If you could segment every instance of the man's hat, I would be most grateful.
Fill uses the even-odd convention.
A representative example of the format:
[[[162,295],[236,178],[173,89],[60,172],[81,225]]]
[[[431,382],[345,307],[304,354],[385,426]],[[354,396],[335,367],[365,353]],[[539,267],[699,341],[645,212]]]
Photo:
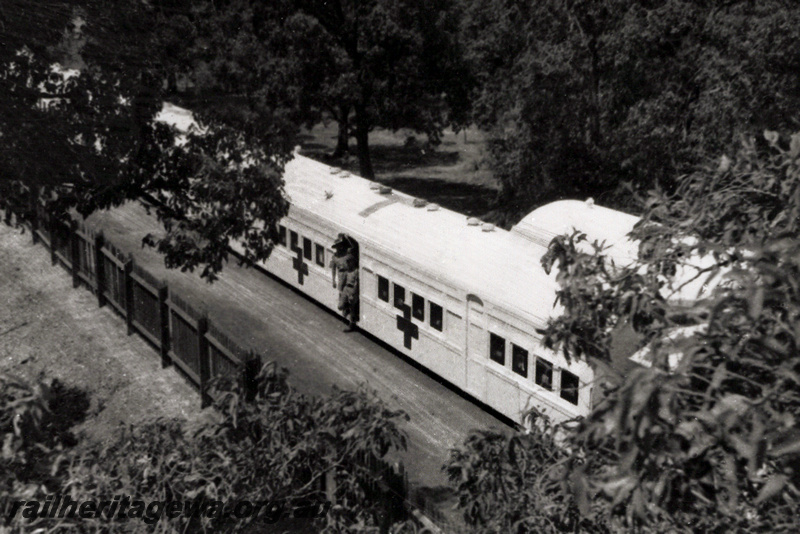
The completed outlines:
[[[348,239],[347,238],[344,233],[339,233],[337,237],[332,246],[335,248],[336,247],[343,246],[347,246],[350,244]]]

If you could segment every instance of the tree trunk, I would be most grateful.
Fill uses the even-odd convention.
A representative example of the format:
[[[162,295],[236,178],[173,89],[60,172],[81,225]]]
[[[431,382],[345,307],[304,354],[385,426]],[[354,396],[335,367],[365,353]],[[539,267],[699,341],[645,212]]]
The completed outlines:
[[[178,94],[178,85],[177,74],[171,70],[167,76],[167,93],[171,96]]]
[[[350,105],[339,105],[339,113],[337,117],[338,127],[338,136],[337,145],[333,154],[332,158],[341,158],[349,153],[349,117]]]
[[[369,127],[366,116],[366,112],[363,105],[356,105],[356,137],[360,171],[361,177],[371,180],[375,179],[371,161],[368,138],[369,138]]]

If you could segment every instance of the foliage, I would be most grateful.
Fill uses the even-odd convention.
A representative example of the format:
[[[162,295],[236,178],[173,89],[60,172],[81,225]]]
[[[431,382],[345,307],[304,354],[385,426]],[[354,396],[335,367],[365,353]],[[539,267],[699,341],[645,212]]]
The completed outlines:
[[[690,277],[702,276],[714,289],[707,297],[688,303],[666,299],[644,313],[654,318],[632,325],[651,341],[654,367],[632,375],[608,401],[590,416],[576,435],[575,443],[596,450],[606,450],[618,460],[595,479],[595,489],[626,510],[628,523],[666,521],[708,529],[784,529],[796,520],[799,481],[792,465],[797,463],[800,368],[796,323],[799,316],[797,219],[800,199],[800,146],[797,135],[783,148],[776,132],[766,132],[767,148],[748,141],[734,160],[724,158],[716,169],[712,166],[682,179],[673,197],[655,191],[648,200],[648,213],[635,233],[640,239],[646,282],[641,285],[645,293],[669,296]],[[697,325],[692,334],[678,346],[681,360],[672,373],[668,358],[677,346],[664,340],[665,334],[685,325]],[[632,314],[620,297],[617,311],[621,319],[630,320]]]
[[[324,46],[336,48],[338,57],[345,58],[324,82],[323,92],[343,99],[354,111],[354,133],[357,143],[361,174],[370,179],[373,175],[368,144],[369,131],[378,126],[391,129],[408,128],[427,134],[433,142],[437,142],[443,128],[450,123],[463,122],[464,111],[467,107],[465,87],[469,80],[462,62],[460,44],[457,34],[457,11],[449,0],[421,2],[414,0],[371,0],[366,2],[346,0],[332,2],[313,0],[297,0],[296,6],[323,30]]]
[[[478,431],[470,435],[460,449],[452,450],[445,468],[458,496],[458,506],[463,512],[466,523],[477,533],[566,532],[608,532],[603,526],[580,517],[579,510],[571,496],[570,489],[574,481],[566,480],[563,474],[571,458],[554,440],[553,429],[536,427],[530,432],[508,436],[493,432]]]
[[[166,235],[144,239],[165,255],[167,266],[191,270],[202,265],[202,277],[213,281],[228,258],[228,241],[238,239],[245,245],[245,260],[266,259],[274,245],[276,222],[289,210],[282,188],[283,165],[290,156],[282,131],[273,134],[281,138],[259,149],[247,148],[247,132],[236,130],[212,117],[201,121],[201,131],[182,143],[170,127],[154,120],[161,107],[158,66],[134,63],[126,70],[115,69],[115,61],[128,58],[127,46],[115,47],[108,32],[129,17],[150,20],[148,13],[120,0],[118,19],[84,8],[62,23],[68,28],[59,42],[33,51],[25,42],[0,67],[0,85],[7,96],[0,106],[0,157],[5,173],[0,186],[0,202],[25,216],[34,201],[44,202],[50,215],[63,218],[73,208],[84,216],[150,194],[164,203],[156,212],[164,226]],[[123,43],[137,35],[141,40],[138,53],[147,55],[149,38],[156,39],[144,29],[123,27]],[[96,51],[103,43],[114,51],[104,54]]]
[[[250,111],[248,127],[263,122],[265,113],[273,113],[270,95],[282,91],[286,124],[314,124],[324,113],[335,118],[345,129],[345,138],[352,135],[356,138],[362,176],[373,178],[368,139],[369,131],[378,126],[392,129],[409,128],[428,135],[435,143],[448,123],[463,124],[467,102],[464,83],[467,79],[460,55],[455,12],[449,0],[422,2],[415,0],[326,1],[308,0],[287,0],[267,3],[248,0],[230,0],[204,4],[197,19],[201,37],[197,74],[198,90],[230,103],[218,103],[222,108],[239,107]]]
[[[82,420],[88,408],[88,400],[83,392],[66,386],[57,380],[47,382],[40,378],[35,384],[10,375],[0,375],[0,439],[2,443],[0,453],[0,495],[32,499],[57,491],[60,486],[67,451],[77,443],[69,428]],[[6,510],[0,509],[4,518]],[[0,500],[0,506],[7,504]]]
[[[176,29],[177,35],[167,33],[173,40],[183,39],[185,60],[181,68],[192,85],[181,95],[177,95],[184,104],[205,120],[224,124],[238,132],[247,146],[256,146],[270,154],[289,155],[295,145],[301,123],[312,124],[320,118],[306,104],[305,83],[314,83],[302,69],[306,66],[300,58],[312,58],[313,48],[297,49],[303,33],[295,38],[295,28],[287,28],[290,6],[284,1],[266,3],[238,0],[191,2],[174,0],[176,16],[187,26],[186,30]]]
[[[800,63],[795,43],[799,37],[800,8],[782,0],[715,2],[687,0],[660,0],[645,2],[626,0],[549,0],[541,1],[467,0],[462,33],[478,83],[473,104],[476,122],[489,133],[490,162],[502,187],[501,201],[512,220],[526,214],[533,205],[565,197],[593,197],[608,205],[631,205],[627,191],[618,187],[622,181],[641,193],[659,183],[670,190],[676,177],[700,164],[707,155],[725,151],[743,134],[751,135],[768,126],[782,130],[797,127],[793,120],[800,93],[794,72]]]
[[[626,324],[639,333],[651,364],[628,373],[587,418],[562,431],[564,450],[570,453],[562,479],[582,482],[571,487],[542,489],[551,498],[569,496],[585,518],[614,530],[637,529],[646,532],[750,532],[787,531],[796,529],[800,480],[796,468],[800,453],[800,333],[797,328],[800,317],[800,242],[797,237],[800,216],[800,134],[787,139],[768,131],[763,141],[748,140],[736,156],[681,177],[674,193],[652,192],[645,203],[648,210],[632,234],[640,241],[640,260],[632,266],[611,266],[597,243],[592,254],[580,245],[583,235],[576,234],[555,239],[542,263],[548,268],[558,265],[564,316],[552,320],[544,334],[545,344],[591,361],[608,360],[613,329]],[[515,495],[499,504],[504,522],[518,506],[534,517],[541,513]],[[486,477],[493,471],[473,462],[472,480]],[[469,445],[473,455],[483,446]],[[474,497],[461,506],[476,506]],[[704,293],[695,293],[704,282]],[[511,469],[507,459],[502,469]]]
[[[335,503],[326,516],[316,521],[323,532],[344,532],[357,525],[364,527],[378,524],[384,512],[382,500],[368,491],[371,474],[366,471],[367,458],[378,460],[406,445],[406,438],[396,425],[398,420],[407,419],[404,413],[388,409],[374,392],[361,388],[352,392],[336,390],[328,397],[308,397],[300,394],[287,383],[287,372],[268,362],[247,388],[241,381],[218,380],[212,389],[216,409],[207,420],[192,430],[179,420],[160,420],[139,426],[124,428],[110,445],[87,443],[75,450],[62,447],[54,435],[43,439],[46,388],[9,380],[2,383],[3,410],[0,417],[5,438],[3,472],[11,482],[7,494],[14,499],[31,499],[49,492],[70,495],[73,500],[109,500],[116,495],[128,495],[132,501],[183,500],[272,502],[287,510],[321,504],[332,494]],[[11,532],[41,527],[84,532],[151,531],[153,526],[146,521],[109,522],[106,518],[39,519],[34,524],[17,515]],[[246,529],[251,519],[224,518],[219,514],[201,514],[197,517],[159,518],[159,528],[168,532]],[[29,471],[35,460],[35,474]]]

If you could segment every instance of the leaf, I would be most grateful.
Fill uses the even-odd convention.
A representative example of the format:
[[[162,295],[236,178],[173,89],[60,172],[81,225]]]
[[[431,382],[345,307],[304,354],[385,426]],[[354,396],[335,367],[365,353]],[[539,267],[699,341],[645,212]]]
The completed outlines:
[[[775,496],[783,490],[788,481],[788,476],[781,474],[775,474],[770,477],[761,489],[754,502],[755,504],[759,504]]]
[[[634,515],[641,521],[646,522],[647,520],[647,509],[643,491],[641,487],[637,487],[634,491],[631,499],[630,506]]]
[[[574,471],[571,475],[571,483],[573,496],[581,516],[586,517],[590,516],[591,510],[589,495],[589,491],[587,479],[585,473],[582,468]]]
[[[797,158],[800,153],[800,132],[791,135],[790,147],[790,151],[789,153],[791,158]]]
[[[763,134],[765,139],[772,147],[776,146],[779,139],[779,133],[774,131],[768,130],[764,130]]]
[[[776,439],[777,444],[770,448],[769,453],[770,457],[778,457],[797,454],[800,453],[800,431],[793,429],[785,433],[780,439]]]
[[[719,166],[717,170],[720,173],[724,173],[726,172],[730,169],[732,161],[725,155],[723,155],[720,160]]]
[[[749,314],[752,319],[758,319],[762,312],[764,299],[764,287],[759,285],[752,293],[749,302]]]

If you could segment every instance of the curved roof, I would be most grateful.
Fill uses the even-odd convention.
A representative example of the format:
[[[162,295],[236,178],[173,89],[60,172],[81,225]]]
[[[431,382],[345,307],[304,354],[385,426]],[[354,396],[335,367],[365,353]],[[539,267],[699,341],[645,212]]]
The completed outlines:
[[[552,314],[560,312],[554,308],[556,285],[554,276],[547,276],[539,263],[547,248],[512,232],[497,228],[485,231],[482,225],[468,226],[468,217],[443,208],[431,211],[426,207],[415,207],[413,197],[397,192],[382,194],[374,188],[377,184],[302,156],[297,155],[285,167],[285,189],[291,203],[290,211],[296,209],[307,210],[362,242],[399,257],[432,278],[474,294],[487,301],[503,305],[510,311],[533,321],[536,326],[543,326]]]
[[[597,205],[590,199],[584,202],[576,200],[565,200],[553,202],[540,207],[529,214],[510,230],[513,232],[547,248],[554,237],[564,234],[571,234],[575,228],[586,234],[590,242],[596,241],[603,242],[609,248],[605,253],[618,264],[627,265],[635,261],[638,255],[638,245],[626,237],[638,221],[638,217]]]

